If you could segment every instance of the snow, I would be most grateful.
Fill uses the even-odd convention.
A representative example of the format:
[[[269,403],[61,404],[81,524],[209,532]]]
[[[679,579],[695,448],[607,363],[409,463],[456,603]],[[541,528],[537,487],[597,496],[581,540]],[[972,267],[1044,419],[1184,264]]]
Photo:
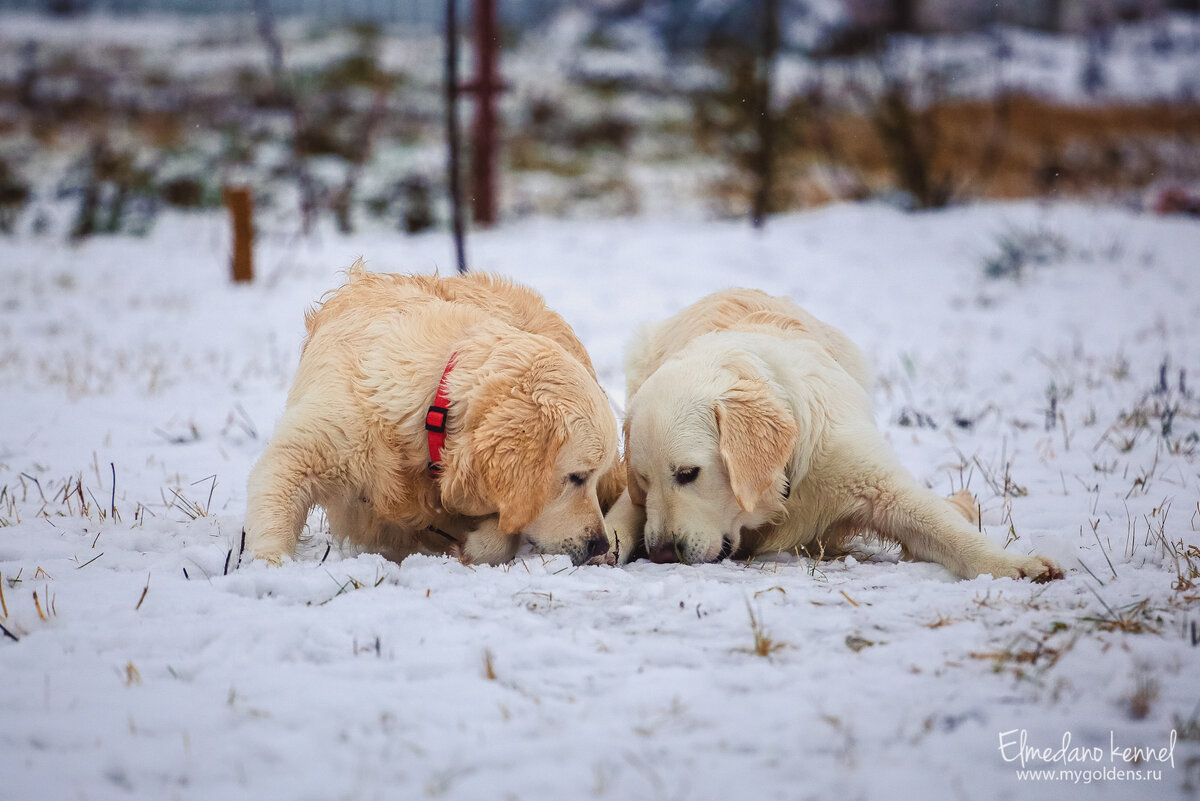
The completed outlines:
[[[659,218],[594,222],[522,221],[469,239],[471,263],[535,286],[577,329],[614,401],[623,399],[622,349],[635,328],[731,283],[788,295],[849,333],[873,359],[878,421],[914,475],[942,492],[967,484],[981,500],[987,537],[1058,558],[1068,578],[1045,586],[983,577],[959,582],[937,565],[898,562],[895,552],[865,543],[857,557],[817,564],[788,555],[749,564],[572,567],[565,557],[526,556],[505,567],[466,567],[447,557],[411,557],[399,565],[331,545],[318,513],[295,560],[275,569],[238,556],[245,478],[280,413],[301,340],[303,314],[360,254],[374,270],[447,271],[453,261],[444,235],[404,238],[382,231],[299,240],[264,233],[257,251],[260,281],[237,288],[227,282],[227,222],[221,214],[164,217],[148,238],[97,238],[77,246],[31,236],[0,239],[0,566],[8,637],[0,638],[0,772],[4,798],[379,798],[666,799],[1185,797],[1198,781],[1196,589],[1173,590],[1179,571],[1165,543],[1200,546],[1200,469],[1196,458],[1200,229],[1193,220],[1139,216],[1116,208],[1018,203],[906,215],[885,206],[840,206],[774,219],[763,233],[742,224]],[[1024,729],[1030,748],[1101,747],[1099,760],[1030,759],[1028,768],[1161,770],[1152,780],[1020,780],[999,744]],[[983,265],[1014,232],[1041,232],[1061,244],[1058,257],[1015,280],[986,278]],[[1110,745],[1166,748],[1176,730],[1173,764],[1126,765]],[[750,610],[776,647],[755,654]],[[1154,404],[1177,407],[1167,438]],[[1138,408],[1145,426],[1118,422]]]

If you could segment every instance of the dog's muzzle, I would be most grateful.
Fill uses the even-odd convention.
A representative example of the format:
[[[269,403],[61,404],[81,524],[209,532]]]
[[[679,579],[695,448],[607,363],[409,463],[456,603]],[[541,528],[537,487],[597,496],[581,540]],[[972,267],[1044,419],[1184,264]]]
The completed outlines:
[[[586,541],[586,551],[589,559],[601,556],[608,552],[610,545],[607,535],[603,533],[591,534]]]
[[[576,566],[584,565],[593,559],[604,555],[609,551],[610,543],[606,534],[602,532],[590,532],[581,543],[568,548],[567,552],[572,559],[572,563]]]
[[[679,562],[674,540],[667,539],[660,542],[648,551],[648,555],[651,561],[659,564]]]

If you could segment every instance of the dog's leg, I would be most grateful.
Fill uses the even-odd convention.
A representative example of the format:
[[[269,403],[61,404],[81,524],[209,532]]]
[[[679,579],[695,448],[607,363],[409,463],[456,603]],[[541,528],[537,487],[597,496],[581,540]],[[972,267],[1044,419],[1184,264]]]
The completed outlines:
[[[1055,562],[1040,556],[1025,556],[1007,553],[991,542],[968,522],[963,505],[943,498],[918,485],[898,468],[878,471],[876,484],[862,491],[870,526],[880,535],[899,542],[906,553],[914,558],[941,564],[960,578],[973,578],[984,573],[997,577],[1028,578],[1037,581],[1044,581],[1063,577]]]
[[[514,558],[520,545],[520,536],[501,532],[498,525],[499,521],[498,517],[494,515],[485,519],[477,528],[465,535],[457,550],[458,557],[465,564],[490,564],[494,565],[507,563]]]
[[[609,564],[622,565],[628,563],[634,554],[642,545],[643,530],[645,523],[645,508],[632,503],[628,490],[624,490],[605,517],[605,525],[612,548],[604,561]]]
[[[968,523],[979,530],[981,518],[978,502],[974,495],[964,487],[944,500],[961,514]],[[906,561],[910,561],[915,558],[902,546],[901,558]]]
[[[327,468],[315,449],[300,439],[298,433],[288,428],[285,420],[250,473],[247,488],[248,498],[245,522],[246,546],[256,557],[278,566],[284,557],[294,554],[299,535],[318,496],[320,476]]]

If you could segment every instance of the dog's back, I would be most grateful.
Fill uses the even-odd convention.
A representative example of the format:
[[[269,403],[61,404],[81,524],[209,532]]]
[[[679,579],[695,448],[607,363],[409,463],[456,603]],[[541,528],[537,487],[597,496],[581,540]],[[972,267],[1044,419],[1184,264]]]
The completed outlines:
[[[627,400],[635,395],[643,382],[666,361],[699,336],[716,331],[758,331],[786,338],[795,337],[814,341],[827,351],[850,376],[867,390],[870,385],[870,371],[864,356],[854,343],[837,329],[816,318],[786,298],[775,297],[754,289],[734,288],[709,295],[664,321],[643,327],[629,349],[626,362]]]
[[[544,299],[539,293],[502,277],[487,273],[472,273],[442,277],[435,275],[411,275],[368,272],[360,259],[348,270],[346,283],[323,298],[321,304],[305,314],[309,342],[326,320],[344,317],[350,308],[363,317],[375,311],[399,313],[416,304],[439,301],[476,307],[494,318],[525,332],[545,336],[560,345],[595,377],[595,373],[589,356],[571,327],[560,315],[547,307]]]

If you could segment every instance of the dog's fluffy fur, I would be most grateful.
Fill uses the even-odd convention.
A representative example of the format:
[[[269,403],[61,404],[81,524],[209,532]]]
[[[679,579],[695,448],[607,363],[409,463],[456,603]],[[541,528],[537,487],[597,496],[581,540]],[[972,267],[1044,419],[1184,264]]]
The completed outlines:
[[[486,274],[449,277],[372,274],[355,264],[346,283],[306,316],[308,335],[284,413],[265,452],[250,474],[245,530],[247,547],[257,556],[276,563],[293,553],[310,508],[322,505],[334,535],[397,560],[415,551],[456,553],[466,561],[501,562],[513,558],[523,535],[538,551],[568,553],[576,564],[609,550],[602,515],[624,487],[624,471],[617,459],[617,425],[587,354],[567,323],[531,290]],[[452,354],[456,364],[447,377],[449,408],[440,476],[431,475],[425,417]]]
[[[865,359],[853,343],[839,331],[811,316],[787,300],[736,288],[709,296],[664,322],[645,328],[631,346],[627,361],[627,405],[625,427],[628,488],[606,519],[618,562],[643,551],[657,561],[703,562],[775,551],[838,552],[853,535],[868,533],[900,543],[907,557],[936,562],[963,579],[985,574],[1001,577],[1055,578],[1062,574],[1048,558],[1007,554],[976,531],[974,499],[960,495],[949,501],[918,485],[897,461],[875,425],[868,390],[870,379]]]

